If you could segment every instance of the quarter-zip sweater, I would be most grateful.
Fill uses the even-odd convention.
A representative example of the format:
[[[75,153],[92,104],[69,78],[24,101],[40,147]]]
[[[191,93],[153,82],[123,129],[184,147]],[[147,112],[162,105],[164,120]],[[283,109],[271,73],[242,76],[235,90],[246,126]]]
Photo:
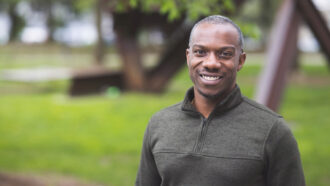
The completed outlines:
[[[191,103],[194,97],[193,89],[188,90],[185,98],[182,102],[162,110],[155,114],[151,119],[145,132],[141,156],[141,160],[136,181],[136,186],[304,186],[305,182],[299,153],[296,141],[282,117],[263,106],[243,96],[237,86],[222,102],[217,105],[208,118],[204,118]]]

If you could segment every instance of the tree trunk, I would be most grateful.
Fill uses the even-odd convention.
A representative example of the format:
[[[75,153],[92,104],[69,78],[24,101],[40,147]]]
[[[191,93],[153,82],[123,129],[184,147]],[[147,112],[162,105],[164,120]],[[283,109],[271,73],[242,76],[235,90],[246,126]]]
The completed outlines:
[[[157,66],[151,70],[148,74],[148,88],[147,86],[148,91],[159,92],[163,91],[166,87],[172,77],[186,64],[186,60],[185,51],[188,46],[189,35],[193,25],[189,25],[182,23],[182,25],[173,33],[169,43],[167,44],[166,49],[161,58]]]
[[[105,47],[102,35],[102,7],[104,7],[104,1],[102,0],[97,0],[95,10],[96,16],[95,14],[96,21],[97,37],[97,41],[94,53],[95,59],[95,64],[98,65],[102,65],[104,60]]]
[[[18,39],[19,34],[24,26],[24,20],[17,14],[15,10],[16,8],[17,3],[9,3],[9,9],[8,14],[10,18],[11,24],[11,28],[9,34],[9,42],[12,42]]]
[[[118,32],[117,33],[117,45],[123,64],[123,70],[124,76],[125,88],[129,90],[135,90],[140,91],[144,90],[145,75],[144,72],[141,60],[141,56],[138,44],[136,37],[132,36],[122,35],[122,33]]]
[[[116,33],[116,43],[118,51],[122,60],[123,68],[123,75],[125,84],[125,88],[129,90],[140,91],[145,90],[145,74],[142,63],[141,58],[141,53],[138,41],[137,42],[137,37],[141,24],[145,20],[141,20],[141,13],[134,10],[128,13],[117,13],[113,14],[114,20],[114,29]]]
[[[47,35],[46,43],[50,43],[54,42],[54,37],[53,39],[55,28],[56,28],[56,24],[54,18],[52,14],[52,9],[53,1],[47,1],[44,3],[46,3],[45,7],[46,19],[48,20],[46,20],[48,32],[48,37]]]

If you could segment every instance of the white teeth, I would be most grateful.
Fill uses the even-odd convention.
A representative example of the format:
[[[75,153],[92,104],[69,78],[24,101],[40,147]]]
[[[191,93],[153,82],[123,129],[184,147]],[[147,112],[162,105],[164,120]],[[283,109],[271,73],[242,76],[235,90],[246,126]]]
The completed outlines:
[[[212,81],[220,79],[220,77],[218,76],[210,76],[202,75],[202,78],[206,80]]]

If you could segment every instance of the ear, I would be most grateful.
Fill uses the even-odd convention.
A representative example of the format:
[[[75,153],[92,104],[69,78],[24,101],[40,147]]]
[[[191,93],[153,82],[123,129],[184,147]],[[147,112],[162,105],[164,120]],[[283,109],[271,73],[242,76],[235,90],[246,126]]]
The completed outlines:
[[[243,51],[240,55],[239,59],[239,63],[237,69],[237,71],[240,71],[242,68],[245,62],[246,58],[246,53],[244,52]]]
[[[187,48],[186,51],[186,62],[189,67],[190,55],[190,48]]]

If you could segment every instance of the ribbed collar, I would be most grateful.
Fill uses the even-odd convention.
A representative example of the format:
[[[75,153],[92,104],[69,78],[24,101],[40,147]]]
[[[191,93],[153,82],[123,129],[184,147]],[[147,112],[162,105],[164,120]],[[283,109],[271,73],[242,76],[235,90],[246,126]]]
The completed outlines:
[[[241,103],[242,101],[242,97],[240,89],[237,84],[236,86],[233,90],[227,97],[217,104],[213,111],[211,112],[210,116],[215,114],[216,115],[220,114],[229,110],[235,107]],[[194,97],[194,90],[192,86],[187,92],[182,104],[182,110],[188,112],[197,114],[201,115],[200,114],[196,109],[192,103],[192,101]]]

